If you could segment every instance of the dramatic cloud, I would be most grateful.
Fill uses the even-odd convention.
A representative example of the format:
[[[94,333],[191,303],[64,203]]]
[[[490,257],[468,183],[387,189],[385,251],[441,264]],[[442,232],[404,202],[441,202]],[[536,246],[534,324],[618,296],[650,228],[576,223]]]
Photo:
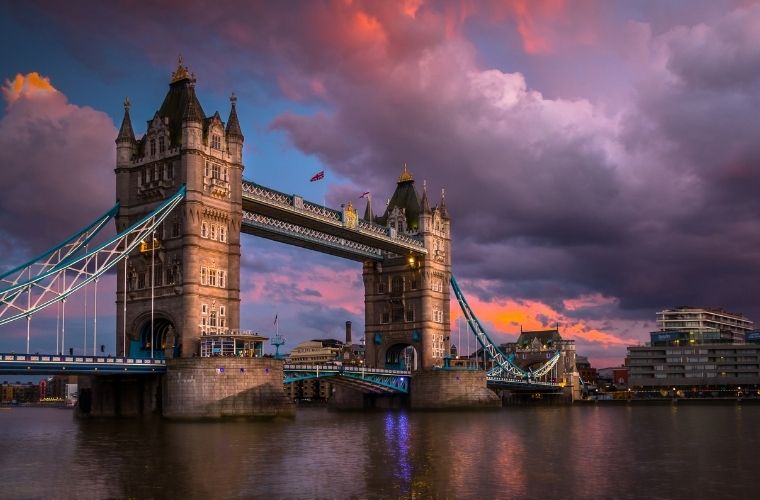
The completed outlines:
[[[26,75],[18,75],[11,81],[6,81],[2,89],[6,104],[5,114],[0,119],[0,148],[3,152],[3,193],[0,197],[0,252],[6,265],[19,264],[21,257],[53,246],[112,206],[114,198],[113,190],[114,140],[117,132],[111,119],[104,113],[86,106],[82,107],[69,103],[66,97],[53,86],[48,79],[33,72]]]
[[[481,314],[503,338],[516,334],[518,327],[543,328],[558,324],[587,351],[602,360],[623,356],[625,345],[645,338],[656,309],[684,304],[725,307],[760,319],[760,286],[752,271],[760,264],[759,200],[760,62],[760,8],[752,2],[658,2],[647,4],[554,1],[460,2],[437,1],[357,2],[305,2],[299,6],[241,3],[214,10],[202,2],[156,5],[148,17],[128,3],[91,6],[52,4],[39,8],[40,17],[76,19],[76,31],[63,27],[66,43],[85,66],[107,75],[116,65],[105,55],[115,47],[136,52],[167,68],[181,51],[201,80],[226,91],[232,82],[248,81],[262,103],[272,95],[295,104],[278,112],[265,133],[282,132],[296,149],[319,160],[341,182],[327,190],[332,204],[371,189],[376,201],[388,197],[403,162],[408,162],[418,182],[426,178],[431,193],[445,187],[454,233],[454,271]],[[265,247],[265,258],[249,262],[244,294],[247,299],[292,304],[292,317],[329,319],[323,312],[359,317],[360,271],[287,250],[278,258]],[[10,119],[22,124],[34,120],[18,110],[40,99],[58,100],[58,108],[98,114],[69,104],[53,89],[30,81],[6,84],[7,112],[0,125],[4,137]],[[91,158],[108,157],[104,175],[111,175],[114,129],[110,121],[102,151]],[[0,228],[17,235],[10,218]],[[63,182],[58,178],[47,188],[54,193]],[[15,137],[0,146],[24,144]],[[333,282],[352,283],[337,292]],[[266,260],[287,259],[276,266]]]

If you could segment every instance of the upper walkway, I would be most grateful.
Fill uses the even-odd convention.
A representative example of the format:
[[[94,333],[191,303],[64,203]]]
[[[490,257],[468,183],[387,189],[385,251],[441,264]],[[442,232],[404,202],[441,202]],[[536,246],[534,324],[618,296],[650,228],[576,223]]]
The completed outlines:
[[[399,255],[423,255],[427,253],[421,238],[399,233],[386,227],[360,218],[353,208],[346,208],[343,212],[310,202],[297,195],[289,195],[244,179],[242,186],[242,205],[243,211],[242,232],[283,242],[362,262],[369,260],[384,260],[384,253]]]

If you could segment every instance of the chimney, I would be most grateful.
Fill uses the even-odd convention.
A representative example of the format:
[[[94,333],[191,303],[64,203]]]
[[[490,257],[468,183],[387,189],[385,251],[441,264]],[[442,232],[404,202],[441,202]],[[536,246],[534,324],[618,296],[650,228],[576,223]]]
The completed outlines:
[[[346,321],[345,326],[345,333],[346,331],[345,338],[346,338],[345,342],[348,347],[352,344],[352,325],[351,321]]]

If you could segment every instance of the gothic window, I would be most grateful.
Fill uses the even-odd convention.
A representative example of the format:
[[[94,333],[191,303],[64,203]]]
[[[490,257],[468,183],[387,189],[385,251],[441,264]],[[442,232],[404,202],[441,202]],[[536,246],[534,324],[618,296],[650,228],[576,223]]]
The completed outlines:
[[[201,314],[204,315],[204,316],[208,314],[208,305],[204,303],[204,304],[201,305]]]
[[[395,276],[392,278],[391,285],[392,289],[391,290],[392,293],[402,293],[404,290],[404,284],[403,277],[401,276]]]
[[[220,306],[219,309],[219,316],[223,317],[224,316],[225,316],[226,309],[225,306]]]
[[[215,224],[211,224],[210,227],[210,239],[215,240],[217,239],[217,225]]]
[[[171,266],[167,268],[166,273],[166,284],[168,285],[172,285],[175,283],[174,270]]]
[[[218,274],[218,286],[221,288],[225,288],[225,279],[226,275],[225,271],[219,269]]]
[[[201,267],[201,285],[207,285],[208,281],[208,269],[205,267]]]
[[[165,149],[165,138],[163,137],[159,137],[159,151],[160,153],[164,153]]]
[[[226,242],[226,230],[224,226],[220,225],[219,228],[219,241],[222,242]]]
[[[442,278],[437,277],[432,279],[432,290],[436,292],[442,292],[443,290],[443,282]]]
[[[433,313],[433,318],[432,316],[433,321],[437,322],[438,323],[443,323],[443,311],[438,307],[440,306],[434,306]]]
[[[217,270],[215,269],[208,269],[208,285],[211,286],[216,286],[217,282]]]
[[[208,226],[207,222],[203,221],[201,227],[201,237],[204,238],[208,238]]]
[[[396,323],[397,322],[403,322],[404,320],[404,310],[403,305],[399,304],[394,304],[392,308],[392,322]]]
[[[219,135],[217,134],[213,134],[212,136],[211,147],[215,149],[220,150],[221,148],[221,139]]]
[[[163,277],[162,272],[163,272],[162,265],[157,263],[154,267],[154,282],[155,286],[162,286],[163,281]]]
[[[212,164],[211,169],[211,177],[215,179],[220,179],[220,165],[216,164]]]
[[[156,143],[155,139],[151,139],[150,142],[150,156],[153,157],[155,156],[156,152]]]
[[[226,183],[229,180],[228,175],[228,170],[229,169],[225,168],[223,170],[223,179]]]
[[[381,313],[380,323],[385,324],[390,322],[390,311],[388,307],[386,305]]]
[[[210,313],[209,318],[209,326],[212,327],[216,327],[217,325],[217,312],[212,310]]]
[[[142,289],[146,287],[146,272],[140,272],[138,275],[138,286],[137,284],[138,289]]]
[[[209,177],[210,173],[210,162],[206,161],[205,164],[204,171],[204,175],[205,177]]]
[[[406,321],[409,322],[413,322],[415,319],[415,311],[414,306],[415,305],[411,304],[407,306],[406,313]]]

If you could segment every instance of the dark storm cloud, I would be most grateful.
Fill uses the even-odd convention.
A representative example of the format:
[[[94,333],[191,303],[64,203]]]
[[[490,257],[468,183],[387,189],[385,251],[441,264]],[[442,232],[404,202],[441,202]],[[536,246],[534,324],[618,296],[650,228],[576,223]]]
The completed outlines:
[[[603,15],[587,16],[594,3],[569,12],[559,4],[532,2],[526,12],[518,13],[511,2],[464,9],[447,2],[424,4],[412,12],[385,2],[305,2],[295,16],[293,6],[248,4],[217,10],[189,1],[183,10],[159,3],[150,19],[130,7],[109,4],[88,14],[79,3],[56,14],[81,21],[69,37],[93,42],[117,39],[168,65],[184,45],[194,50],[194,70],[218,78],[250,78],[267,84],[292,100],[319,104],[320,111],[310,114],[282,113],[270,126],[286,133],[296,149],[320,159],[326,167],[381,200],[390,196],[403,162],[408,162],[419,186],[424,179],[435,204],[442,187],[454,222],[454,273],[466,279],[475,296],[484,301],[506,297],[540,301],[574,319],[598,322],[621,338],[631,338],[636,312],[649,319],[655,309],[687,303],[736,309],[760,318],[754,269],[760,262],[760,225],[756,222],[760,181],[760,113],[758,7],[731,10],[733,1],[717,8],[708,3],[605,7]],[[562,74],[555,74],[550,99],[515,67],[485,68],[481,52],[490,41],[473,44],[462,27],[469,17],[484,26],[494,19],[513,24],[525,54],[548,54],[567,45],[613,51],[590,74],[617,72],[633,75],[622,90],[609,94],[626,98],[604,106],[590,98],[563,97]],[[616,299],[604,309],[565,309],[564,300],[594,295]],[[279,266],[246,258],[245,267],[268,276]],[[350,199],[353,186],[338,186],[330,192],[331,200]],[[87,22],[96,27],[115,18],[111,31],[87,30]],[[330,301],[326,287],[300,286],[299,290],[315,289]],[[619,322],[601,323],[607,313]]]

